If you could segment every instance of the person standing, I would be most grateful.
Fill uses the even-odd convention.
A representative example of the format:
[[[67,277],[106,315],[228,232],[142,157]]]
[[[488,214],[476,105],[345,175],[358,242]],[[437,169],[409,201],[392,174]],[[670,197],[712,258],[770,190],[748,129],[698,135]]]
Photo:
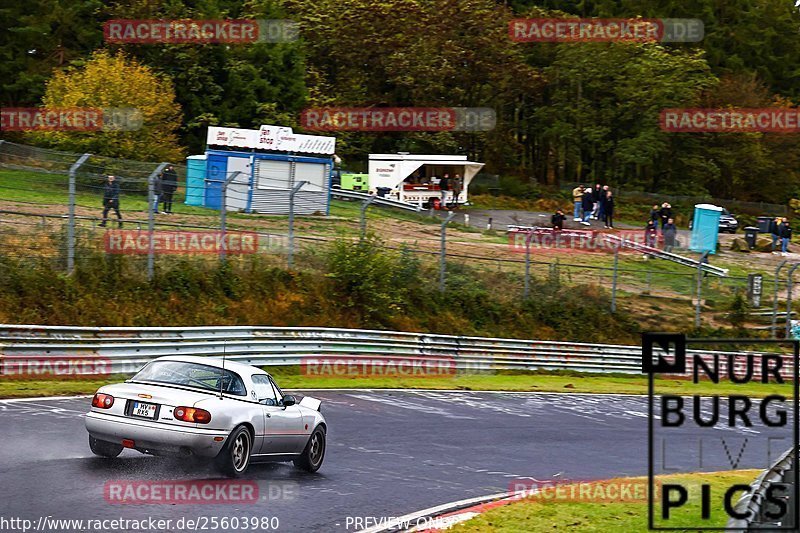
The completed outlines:
[[[781,252],[783,256],[788,255],[788,246],[791,240],[792,234],[792,229],[790,223],[788,219],[783,219],[782,227],[780,232],[781,242]]]
[[[770,233],[772,237],[771,251],[776,254],[777,244],[780,239],[780,227],[782,220],[781,216],[771,219],[769,227]]]
[[[601,190],[599,202],[598,217],[601,221],[605,222],[605,206],[608,196],[610,190],[608,185],[604,185]]]
[[[662,229],[662,233],[664,240],[664,252],[672,252],[675,242],[677,233],[677,229],[674,223],[674,218],[669,218],[666,223]]]
[[[659,215],[661,224],[662,231],[668,220],[673,217],[672,209],[670,203],[664,202],[661,207],[659,211]]]
[[[109,211],[113,209],[115,212],[118,219],[118,227],[123,228],[122,216],[119,207],[119,199],[120,189],[118,183],[114,175],[108,175],[104,185],[103,196],[103,203],[104,209],[102,215],[103,219],[99,226],[102,227],[106,227]]]
[[[153,185],[153,203],[151,207],[154,214],[158,214],[158,210],[159,200],[163,192],[163,170],[162,173],[159,173],[154,180]]]
[[[557,209],[555,213],[551,218],[551,222],[554,230],[563,230],[563,225],[566,217],[561,209]]]
[[[589,220],[591,216],[594,204],[594,197],[593,192],[591,188],[587,187],[584,191],[582,199],[583,221],[582,219],[581,224],[589,226],[590,224]]]
[[[168,165],[163,171],[162,184],[163,205],[165,214],[172,214],[172,207],[173,195],[177,188],[177,174],[172,165]]]
[[[601,206],[601,211],[603,214],[603,220],[605,228],[609,229],[613,229],[613,223],[614,201],[613,194],[611,190],[607,190],[605,194],[605,198]]]
[[[445,173],[441,179],[439,183],[441,194],[441,204],[442,208],[446,207],[447,203],[446,198],[447,200],[447,192],[450,186],[450,181],[449,174]]]
[[[645,245],[652,248],[656,247],[657,242],[658,230],[656,223],[653,219],[649,220],[645,229]]]
[[[456,207],[458,206],[459,198],[461,193],[463,189],[463,180],[459,174],[456,174],[453,180],[452,186],[453,192],[453,201]]]
[[[578,186],[573,189],[572,193],[574,208],[573,221],[578,222],[582,220],[581,216],[582,210],[582,201],[584,192],[584,188],[582,184],[578,184]]]
[[[650,219],[654,224],[657,228],[658,227],[660,219],[660,208],[656,203],[652,208],[650,212]]]
[[[598,221],[599,217],[600,201],[603,193],[603,189],[600,183],[597,183],[594,188],[592,192],[593,197],[592,218]]]

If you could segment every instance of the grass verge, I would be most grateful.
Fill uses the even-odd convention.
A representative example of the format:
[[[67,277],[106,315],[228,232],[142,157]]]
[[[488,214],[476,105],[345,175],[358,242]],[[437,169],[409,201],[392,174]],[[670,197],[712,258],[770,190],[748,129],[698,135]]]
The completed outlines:
[[[581,393],[592,394],[634,394],[643,395],[647,393],[647,379],[643,376],[632,376],[620,374],[583,374],[565,371],[517,373],[499,372],[495,374],[461,374],[449,376],[415,377],[398,375],[372,376],[366,377],[327,375],[310,376],[300,372],[299,366],[285,367],[266,367],[283,389],[337,389],[360,388],[385,389],[393,388],[454,390]],[[120,375],[94,379],[38,380],[28,379],[0,379],[0,398],[93,394],[101,385],[123,381],[127,377]],[[792,384],[781,385],[753,383],[738,385],[722,382],[716,385],[705,382],[694,384],[687,380],[657,379],[655,389],[657,394],[707,395],[746,394],[755,398],[780,392],[787,397],[792,397]]]
[[[538,501],[530,498],[512,504],[492,509],[451,529],[452,533],[491,532],[515,532],[524,531],[535,533],[565,529],[582,532],[601,532],[624,531],[628,533],[648,531],[648,502],[609,502],[603,503]],[[725,527],[728,518],[724,511],[723,496],[727,488],[734,484],[749,485],[759,474],[759,470],[739,470],[722,472],[685,474],[657,476],[662,483],[678,483],[688,488],[689,496],[687,505],[675,510],[668,523],[655,523],[661,527],[685,528],[686,532],[701,527]],[[700,486],[707,483],[711,486],[711,514],[708,520],[700,520]],[[616,482],[636,481],[643,482],[647,478],[627,478],[618,480],[610,480],[602,485],[606,485]],[[741,493],[737,493],[733,498],[738,498]]]

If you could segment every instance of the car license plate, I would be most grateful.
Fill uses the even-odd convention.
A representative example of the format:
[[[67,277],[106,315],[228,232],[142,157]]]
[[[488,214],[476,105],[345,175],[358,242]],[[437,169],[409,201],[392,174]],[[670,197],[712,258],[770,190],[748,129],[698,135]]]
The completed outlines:
[[[131,412],[132,416],[136,416],[141,417],[155,419],[157,406],[156,404],[134,401]]]

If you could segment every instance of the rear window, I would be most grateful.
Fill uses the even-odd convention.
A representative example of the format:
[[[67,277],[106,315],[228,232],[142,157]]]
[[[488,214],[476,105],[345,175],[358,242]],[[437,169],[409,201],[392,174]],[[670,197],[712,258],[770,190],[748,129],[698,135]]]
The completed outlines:
[[[222,386],[222,391],[229,394],[240,396],[246,396],[246,391],[242,380],[237,374],[231,371],[197,363],[192,363],[176,361],[155,361],[148,364],[133,377],[130,381],[139,382],[152,382],[176,385],[209,391],[220,391],[220,381]]]

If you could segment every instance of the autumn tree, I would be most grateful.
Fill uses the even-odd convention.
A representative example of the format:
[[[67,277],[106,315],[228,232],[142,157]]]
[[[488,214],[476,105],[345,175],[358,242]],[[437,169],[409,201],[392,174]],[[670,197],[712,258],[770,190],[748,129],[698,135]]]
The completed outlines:
[[[140,120],[140,127],[131,122],[136,129],[111,129],[107,127],[99,131],[43,131],[31,132],[27,136],[31,142],[69,151],[93,153],[136,160],[155,161],[175,161],[183,157],[176,133],[181,124],[180,108],[175,102],[175,94],[172,82],[166,77],[157,75],[149,68],[120,53],[113,55],[105,51],[98,51],[81,67],[73,67],[60,71],[56,71],[47,84],[42,103],[45,108],[81,108],[126,109],[133,110],[135,122]]]

